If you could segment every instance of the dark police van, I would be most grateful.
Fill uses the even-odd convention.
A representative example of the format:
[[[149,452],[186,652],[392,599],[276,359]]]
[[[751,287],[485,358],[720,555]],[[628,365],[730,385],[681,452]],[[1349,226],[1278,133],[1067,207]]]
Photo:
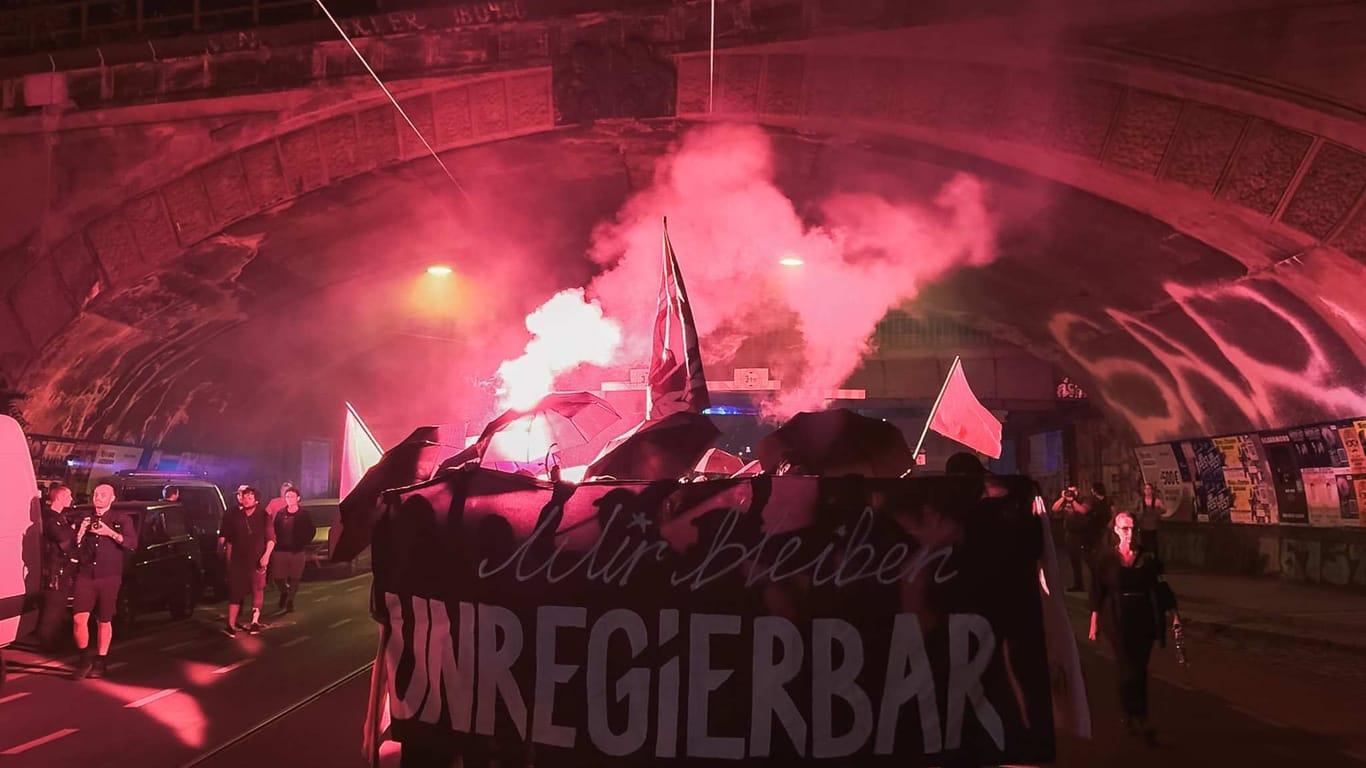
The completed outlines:
[[[226,575],[223,561],[219,554],[218,541],[222,521],[226,508],[223,495],[218,486],[202,477],[188,473],[139,470],[123,470],[107,480],[113,484],[118,501],[162,502],[162,491],[167,485],[175,486],[180,492],[178,503],[183,507],[186,526],[198,543],[204,576],[202,584],[208,595],[215,599],[226,599]]]
[[[168,610],[173,620],[187,618],[195,607],[203,590],[204,577],[199,546],[187,522],[186,510],[177,503],[116,501],[112,509],[129,514],[138,530],[138,548],[127,556],[123,581],[118,600],[116,620],[127,626],[140,614]],[[94,509],[88,505],[80,505],[69,510],[73,519],[92,514]]]

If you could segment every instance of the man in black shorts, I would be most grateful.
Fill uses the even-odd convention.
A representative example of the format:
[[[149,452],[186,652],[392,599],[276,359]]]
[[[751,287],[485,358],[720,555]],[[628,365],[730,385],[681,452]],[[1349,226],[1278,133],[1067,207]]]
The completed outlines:
[[[80,658],[73,673],[74,680],[107,675],[107,657],[112,641],[112,624],[125,565],[126,554],[137,548],[137,527],[131,516],[124,512],[111,509],[116,493],[109,483],[99,483],[92,492],[94,510],[81,518],[76,534],[77,575],[74,581],[73,632],[75,643],[80,652]],[[92,661],[90,653],[89,620],[93,611],[97,622],[97,657]]]
[[[263,628],[259,620],[263,602],[267,567],[276,542],[276,536],[272,522],[266,512],[258,506],[259,493],[254,487],[244,486],[237,493],[239,508],[225,514],[219,543],[224,546],[227,566],[229,606],[225,634],[235,638],[241,604],[249,596],[252,603],[252,621],[244,627],[251,634],[257,634]]]

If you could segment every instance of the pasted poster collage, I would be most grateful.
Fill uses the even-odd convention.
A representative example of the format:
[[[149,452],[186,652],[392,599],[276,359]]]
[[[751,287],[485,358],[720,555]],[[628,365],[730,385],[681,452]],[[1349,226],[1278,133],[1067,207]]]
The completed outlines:
[[[1301,426],[1241,435],[1217,436],[1142,446],[1135,451],[1144,480],[1156,486],[1173,518],[1217,523],[1306,525],[1326,527],[1360,527],[1366,506],[1366,417],[1339,422]]]

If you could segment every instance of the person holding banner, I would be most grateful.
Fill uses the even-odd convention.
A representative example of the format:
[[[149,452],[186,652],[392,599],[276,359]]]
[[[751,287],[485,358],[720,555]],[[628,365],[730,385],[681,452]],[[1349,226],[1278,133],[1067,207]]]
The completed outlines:
[[[1154,554],[1136,549],[1134,516],[1125,510],[1115,514],[1110,541],[1096,554],[1090,592],[1091,617],[1088,638],[1095,642],[1099,631],[1104,633],[1114,653],[1123,721],[1131,733],[1142,736],[1149,745],[1156,745],[1155,732],[1148,719],[1148,666],[1154,642],[1161,642],[1165,646],[1165,617],[1168,610],[1172,612],[1174,627],[1180,626],[1174,594],[1164,579],[1162,563]]]

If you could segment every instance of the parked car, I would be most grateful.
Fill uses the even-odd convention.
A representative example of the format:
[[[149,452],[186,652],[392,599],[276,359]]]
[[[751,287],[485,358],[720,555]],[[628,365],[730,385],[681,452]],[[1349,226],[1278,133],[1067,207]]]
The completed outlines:
[[[348,577],[356,573],[370,570],[371,554],[368,548],[349,563],[332,563],[330,557],[340,532],[339,517],[339,498],[305,500],[300,502],[301,509],[307,510],[317,529],[314,538],[305,551],[305,569],[316,574],[330,574]]]
[[[179,620],[189,617],[202,595],[204,576],[200,548],[188,525],[185,507],[177,503],[117,501],[113,509],[128,513],[133,519],[138,531],[138,547],[126,560],[125,572],[117,606],[116,620],[126,627],[134,623],[140,614],[168,610],[172,619]],[[91,514],[93,509],[89,504],[72,508],[73,515]]]
[[[214,600],[225,599],[227,594],[225,563],[219,552],[218,540],[223,517],[226,510],[224,497],[218,486],[204,478],[190,473],[137,470],[125,470],[117,473],[110,479],[116,490],[116,500],[125,501],[161,502],[163,489],[170,484],[176,486],[180,492],[178,503],[183,507],[187,527],[198,543],[204,574],[203,584],[210,598]]]

